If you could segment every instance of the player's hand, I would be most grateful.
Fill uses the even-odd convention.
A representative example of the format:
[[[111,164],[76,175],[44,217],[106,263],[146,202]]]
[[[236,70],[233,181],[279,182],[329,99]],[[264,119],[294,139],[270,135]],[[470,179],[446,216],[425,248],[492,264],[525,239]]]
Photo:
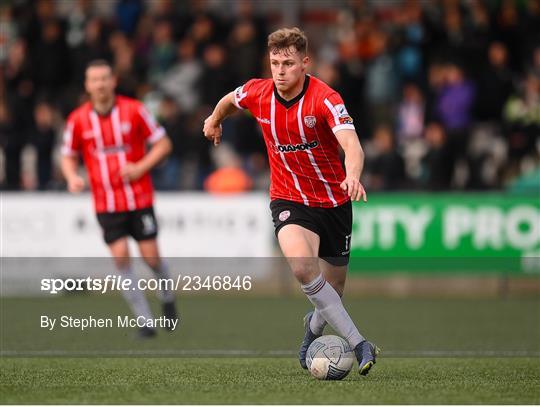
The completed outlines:
[[[124,181],[135,181],[141,178],[144,174],[144,169],[141,168],[137,163],[127,162],[124,167],[120,170],[120,175]]]
[[[365,202],[367,202],[367,195],[365,190],[363,186],[357,178],[347,176],[345,180],[340,184],[341,189],[347,192],[352,201],[360,201],[361,199]]]
[[[83,178],[77,175],[75,175],[67,179],[67,187],[69,192],[75,194],[79,193],[83,191],[85,187],[85,182]]]
[[[222,126],[214,120],[213,116],[209,116],[209,117],[205,119],[204,123],[203,132],[205,137],[209,140],[213,141],[215,146],[219,145],[221,141],[222,131]]]

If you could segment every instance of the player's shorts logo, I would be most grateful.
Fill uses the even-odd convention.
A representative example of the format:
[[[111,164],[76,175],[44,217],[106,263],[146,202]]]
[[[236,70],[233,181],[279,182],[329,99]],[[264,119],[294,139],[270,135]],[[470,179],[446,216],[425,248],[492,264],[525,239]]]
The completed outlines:
[[[314,128],[316,124],[316,117],[314,116],[305,116],[304,118],[304,122],[307,127],[310,128]]]
[[[285,210],[281,212],[280,211],[279,217],[278,215],[280,221],[282,221],[282,222],[286,220],[290,217],[290,212],[289,210]]]
[[[153,216],[148,214],[146,214],[142,216],[143,229],[143,233],[146,235],[153,234],[156,230],[156,224],[155,224]]]

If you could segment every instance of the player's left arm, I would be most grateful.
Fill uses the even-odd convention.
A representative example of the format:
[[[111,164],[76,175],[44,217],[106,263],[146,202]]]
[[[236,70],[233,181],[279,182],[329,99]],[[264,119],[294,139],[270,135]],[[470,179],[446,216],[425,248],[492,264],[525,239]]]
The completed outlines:
[[[143,158],[136,162],[128,162],[121,170],[121,176],[125,179],[131,181],[135,181],[137,180],[147,173],[162,161],[172,152],[172,141],[164,134],[159,140],[155,142]]]
[[[131,181],[135,181],[139,179],[151,170],[168,156],[172,151],[173,146],[171,140],[166,134],[164,128],[157,123],[143,105],[141,104],[138,109],[136,117],[136,122],[138,125],[143,139],[151,144],[151,148],[141,159],[136,162],[129,162],[121,169],[120,174],[125,180]]]
[[[364,153],[355,130],[349,129],[341,129],[336,132],[335,135],[345,154],[345,164],[346,178],[339,186],[345,191],[346,191],[353,201],[360,201],[361,199],[365,202],[367,202],[367,194],[360,180],[364,164]]]

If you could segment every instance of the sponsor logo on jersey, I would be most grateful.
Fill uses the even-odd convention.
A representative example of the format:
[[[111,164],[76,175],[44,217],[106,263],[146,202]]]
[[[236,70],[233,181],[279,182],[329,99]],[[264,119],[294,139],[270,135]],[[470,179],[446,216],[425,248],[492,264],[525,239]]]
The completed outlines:
[[[290,216],[290,212],[289,210],[285,210],[281,212],[280,211],[279,217],[278,215],[279,220],[283,222],[283,221],[287,220]]]
[[[247,96],[247,92],[244,92],[243,87],[242,85],[235,90],[235,96],[237,103],[240,103],[242,99],[243,99]]]
[[[314,116],[305,116],[304,118],[304,122],[307,127],[310,128],[314,128],[316,124],[316,117]]]
[[[124,144],[120,146],[110,146],[104,147],[100,149],[97,149],[99,152],[106,155],[123,153],[127,153],[131,151],[131,147],[128,144]]]
[[[339,104],[334,106],[338,114],[338,118],[340,122],[340,124],[353,124],[353,120],[351,116],[349,115],[345,105],[341,104]]]
[[[313,141],[304,143],[296,144],[275,145],[274,144],[273,149],[275,153],[287,153],[300,151],[304,151],[316,148],[319,144],[319,142],[315,140]]]
[[[349,116],[339,117],[340,124],[353,124],[353,119]]]
[[[256,117],[257,121],[261,123],[267,124],[271,124],[270,120],[266,118],[264,118]]]
[[[347,109],[346,108],[344,104],[338,104],[334,106],[334,107],[338,114],[338,117],[340,117],[343,115],[348,115]]]

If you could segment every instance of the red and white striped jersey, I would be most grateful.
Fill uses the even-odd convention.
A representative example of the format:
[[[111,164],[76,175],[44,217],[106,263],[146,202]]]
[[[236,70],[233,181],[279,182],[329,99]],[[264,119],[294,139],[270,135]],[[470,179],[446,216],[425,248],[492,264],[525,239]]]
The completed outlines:
[[[94,200],[96,213],[132,211],[153,206],[153,188],[150,175],[146,174],[136,181],[124,181],[119,173],[126,163],[139,161],[146,154],[146,142],[153,143],[166,135],[164,129],[156,123],[143,104],[136,100],[116,95],[115,105],[108,115],[100,115],[94,109],[89,101],[75,110],[69,115],[64,133],[64,141],[62,151],[63,155],[82,155],[89,177]]]
[[[280,97],[276,90],[272,79],[252,79],[234,91],[234,104],[241,109],[248,109],[255,117],[261,127],[268,152],[271,174],[270,199],[283,199],[301,203],[313,207],[335,207],[346,202],[351,198],[340,188],[340,184],[346,178],[339,154],[339,143],[334,133],[343,129],[354,129],[353,122],[347,111],[340,95],[319,79],[307,75],[302,92],[292,100],[287,101]]]

